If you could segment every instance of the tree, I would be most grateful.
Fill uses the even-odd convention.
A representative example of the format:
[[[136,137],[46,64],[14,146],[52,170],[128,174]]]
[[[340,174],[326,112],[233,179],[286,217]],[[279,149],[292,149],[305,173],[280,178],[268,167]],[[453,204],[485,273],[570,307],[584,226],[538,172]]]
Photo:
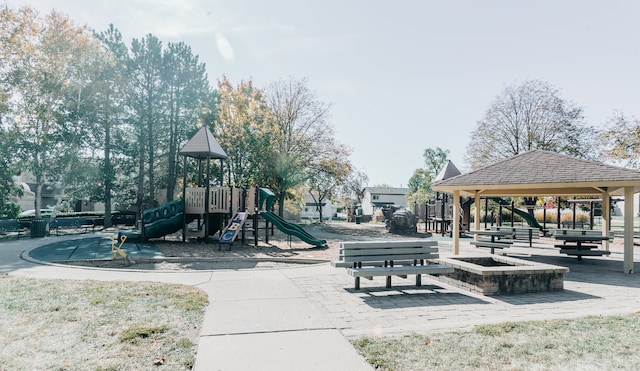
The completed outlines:
[[[423,154],[424,162],[424,168],[416,169],[413,174],[408,183],[409,189],[407,199],[409,203],[424,203],[433,197],[433,193],[431,189],[431,184],[447,162],[449,154],[449,150],[444,150],[438,146],[434,148],[426,148]]]
[[[160,114],[164,110],[162,96],[166,90],[162,78],[162,43],[154,36],[149,34],[141,40],[133,39],[130,50],[131,54],[128,65],[128,74],[132,84],[132,95],[131,102],[134,113],[133,122],[136,132],[137,142],[136,155],[138,162],[137,200],[136,205],[139,216],[144,206],[153,206],[155,202],[155,178],[156,142],[161,131],[163,122]]]
[[[12,177],[11,163],[13,163],[13,157],[11,153],[9,144],[12,139],[7,131],[0,125],[0,219],[9,219],[17,217],[20,211],[20,206],[10,200],[12,196],[19,196],[22,194],[22,190],[14,184]]]
[[[121,33],[111,24],[108,29],[95,35],[101,42],[104,52],[108,54],[100,78],[94,82],[95,92],[93,96],[95,100],[93,114],[94,129],[90,137],[94,148],[102,150],[102,162],[98,169],[95,183],[103,187],[93,187],[94,192],[90,192],[90,198],[105,202],[104,226],[109,228],[112,224],[111,219],[114,183],[116,178],[113,156],[120,156],[124,152],[120,144],[126,141],[122,137],[124,124],[126,120],[126,102],[129,83],[126,73],[126,67],[128,59],[128,49],[123,41]],[[119,167],[121,171],[125,167]]]
[[[595,129],[584,124],[582,108],[576,106],[571,102],[561,99],[557,90],[547,83],[532,79],[521,84],[508,86],[493,101],[473,131],[466,152],[466,161],[473,170],[520,153],[535,149],[541,149],[585,158],[593,157],[593,146],[589,145],[589,138],[594,137]]]
[[[187,135],[196,132],[199,114],[207,99],[210,91],[204,63],[199,62],[199,58],[193,55],[190,47],[183,43],[169,43],[167,48],[163,53],[163,78],[166,83],[168,113],[168,127],[163,138],[159,139],[167,145],[163,147],[168,149],[168,155],[161,157],[166,159],[166,166],[167,171],[165,175],[166,193],[167,200],[173,200],[178,176],[178,166],[180,162],[178,156],[179,146],[188,139]]]
[[[77,27],[66,17],[54,11],[42,20],[34,10],[23,8],[15,12],[6,7],[2,11],[2,30],[10,30],[10,37],[3,41],[1,54],[3,58],[3,86],[11,96],[8,107],[10,112],[9,133],[14,137],[13,152],[20,161],[21,168],[33,174],[36,180],[35,201],[36,216],[40,218],[41,192],[46,182],[56,182],[69,167],[73,159],[77,157],[86,125],[77,115],[77,105],[82,96],[82,87],[99,51],[99,45],[87,28]]]
[[[267,186],[266,166],[271,158],[270,150],[271,146],[271,131],[266,120],[267,110],[266,99],[263,91],[255,87],[252,81],[241,81],[236,87],[224,76],[218,83],[219,104],[213,132],[228,157],[225,163],[231,176],[228,183],[236,186],[245,187],[257,185]]]
[[[640,167],[640,121],[634,117],[627,117],[621,112],[616,112],[613,117],[608,120],[606,129],[601,133],[599,137],[603,145],[602,156],[606,159],[613,161],[621,161],[626,162],[627,166],[634,168]]]
[[[369,181],[367,174],[357,169],[353,169],[353,170],[347,177],[343,185],[342,191],[349,197],[355,196],[358,204],[362,204],[361,203],[364,197],[364,192],[367,185]]]
[[[305,170],[322,151],[322,143],[327,143],[332,139],[333,131],[328,122],[329,106],[319,101],[314,93],[308,89],[306,79],[288,81],[280,80],[271,84],[267,92],[270,126],[272,130],[271,147],[271,172],[269,177],[272,189],[276,195],[279,207],[279,215],[282,216],[284,211],[284,201],[289,191],[305,182]]]
[[[322,205],[325,200],[330,199],[334,199],[338,190],[346,181],[348,176],[351,172],[352,167],[348,159],[349,151],[344,145],[339,145],[333,141],[323,143],[325,149],[307,169],[307,182],[310,195],[318,206],[319,216],[319,221],[323,222],[323,210]]]

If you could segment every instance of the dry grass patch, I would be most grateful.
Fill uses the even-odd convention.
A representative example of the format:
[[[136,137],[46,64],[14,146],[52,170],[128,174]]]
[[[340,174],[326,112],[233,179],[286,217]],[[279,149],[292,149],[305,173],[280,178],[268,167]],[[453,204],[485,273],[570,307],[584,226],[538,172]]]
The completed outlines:
[[[37,369],[58,370],[137,370],[154,368],[172,370],[193,368],[198,338],[208,300],[205,293],[199,289],[187,286],[144,282],[114,282],[28,279],[5,275],[0,278],[0,368],[10,370],[33,370]]]
[[[514,322],[477,326],[471,331],[462,331],[438,333],[429,336],[414,334],[398,337],[364,337],[353,341],[353,345],[377,370],[579,370],[635,370],[640,362],[640,354],[635,350],[640,349],[640,315],[636,314],[628,316],[592,317],[546,321]]]

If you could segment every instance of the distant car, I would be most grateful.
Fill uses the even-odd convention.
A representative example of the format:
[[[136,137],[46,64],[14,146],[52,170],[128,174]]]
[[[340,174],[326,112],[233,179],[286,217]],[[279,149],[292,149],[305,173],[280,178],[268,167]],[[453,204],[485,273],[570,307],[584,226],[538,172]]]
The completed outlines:
[[[18,215],[18,218],[24,218],[31,217],[35,216],[36,212],[34,209],[30,209],[32,210],[27,210],[23,212]],[[46,208],[48,209],[41,209],[41,216],[44,217],[48,217],[52,216],[55,211],[54,209],[50,209]]]

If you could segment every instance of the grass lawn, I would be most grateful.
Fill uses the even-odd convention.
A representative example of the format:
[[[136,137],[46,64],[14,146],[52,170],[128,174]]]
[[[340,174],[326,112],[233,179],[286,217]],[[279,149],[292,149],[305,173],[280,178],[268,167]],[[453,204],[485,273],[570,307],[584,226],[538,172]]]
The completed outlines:
[[[0,370],[136,370],[163,369],[168,370],[191,369],[194,364],[198,338],[208,300],[205,292],[189,286],[142,282],[112,282],[32,279],[0,275]]]
[[[515,322],[477,326],[472,331],[441,332],[427,336],[414,334],[397,337],[362,337],[352,342],[358,351],[378,370],[580,370],[637,370],[640,361],[640,312],[629,316],[591,317],[545,321]]]

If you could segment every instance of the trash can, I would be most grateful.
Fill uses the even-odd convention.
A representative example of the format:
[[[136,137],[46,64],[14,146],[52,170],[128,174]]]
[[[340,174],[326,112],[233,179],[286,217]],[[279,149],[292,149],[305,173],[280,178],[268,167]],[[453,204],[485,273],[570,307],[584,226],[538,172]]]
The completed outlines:
[[[37,237],[44,237],[46,234],[48,230],[49,225],[49,221],[48,219],[38,218],[34,218],[30,223],[30,230],[31,236],[32,238]]]
[[[358,215],[356,216],[355,217],[355,224],[361,224],[361,219],[362,217]]]

